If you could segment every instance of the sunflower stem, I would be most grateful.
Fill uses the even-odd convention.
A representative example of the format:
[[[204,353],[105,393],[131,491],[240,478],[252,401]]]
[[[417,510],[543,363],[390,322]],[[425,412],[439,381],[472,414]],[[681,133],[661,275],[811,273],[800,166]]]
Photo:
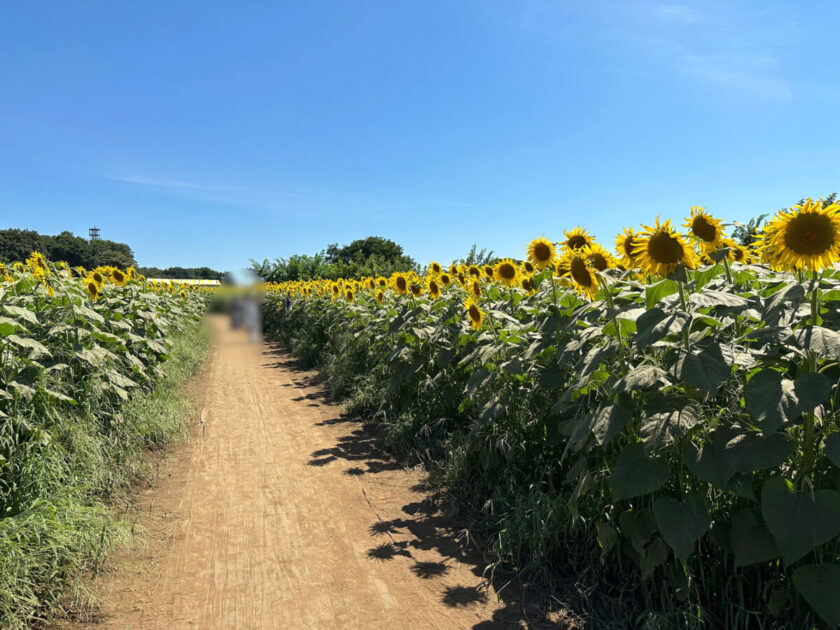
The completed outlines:
[[[688,311],[687,303],[685,293],[684,283],[681,281],[677,281],[681,306],[683,311],[687,313]],[[690,324],[682,329],[684,345],[686,350],[690,350]]]
[[[556,288],[556,284],[554,278],[554,269],[549,266],[549,275],[552,286],[552,300],[554,305],[556,306],[557,302]]]
[[[724,255],[722,259],[727,279],[730,284],[734,284],[734,282],[730,266],[727,255]]]

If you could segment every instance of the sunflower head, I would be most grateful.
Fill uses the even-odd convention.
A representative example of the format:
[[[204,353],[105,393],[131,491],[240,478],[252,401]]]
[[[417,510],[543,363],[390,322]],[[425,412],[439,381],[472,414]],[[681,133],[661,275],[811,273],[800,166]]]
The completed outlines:
[[[480,298],[482,294],[480,282],[476,280],[472,282],[470,289],[472,296],[476,299]]]
[[[550,266],[556,261],[556,251],[553,243],[543,237],[538,237],[531,241],[527,248],[527,256],[528,260],[536,269],[541,270]]]
[[[381,304],[384,300],[385,295],[384,295],[384,291],[380,290],[376,292],[375,297],[376,302]]]
[[[439,278],[440,282],[440,284],[444,287],[448,286],[452,283],[452,278],[450,274],[448,273],[442,273]]]
[[[101,287],[105,283],[105,278],[103,274],[98,270],[94,270],[89,277]]]
[[[344,294],[345,300],[349,303],[353,303],[355,298],[355,295],[353,290],[349,288],[345,290]]]
[[[443,270],[442,266],[438,263],[433,261],[429,264],[428,271],[430,275],[439,275]]]
[[[39,272],[43,275],[46,276],[50,274],[49,268],[43,255],[39,252],[33,251],[28,259],[25,260],[30,269],[34,273]]]
[[[637,265],[634,250],[636,244],[637,238],[632,228],[624,228],[622,233],[617,236],[615,242],[616,251],[618,252],[621,263],[626,269],[634,269]]]
[[[93,280],[89,278],[85,283],[87,292],[91,300],[98,300],[100,290],[99,289],[100,285]]]
[[[493,265],[483,265],[483,269],[486,279],[492,281],[494,278],[495,269]]]
[[[501,285],[508,287],[514,286],[517,284],[519,275],[519,268],[511,259],[507,258],[497,263],[494,270],[496,278]]]
[[[426,287],[429,294],[432,299],[438,299],[441,294],[441,290],[440,285],[437,279],[430,276],[427,280]]]
[[[128,280],[127,276],[120,269],[115,268],[111,270],[110,276],[112,281],[116,284],[120,286],[124,286]]]
[[[724,235],[720,220],[713,217],[705,211],[705,207],[691,206],[691,216],[687,218],[684,227],[688,228],[689,233],[695,240],[701,249],[706,252],[713,251],[722,245]]]
[[[532,262],[525,260],[521,265],[523,273],[527,275],[531,275],[535,273],[536,268]]]
[[[634,251],[635,257],[641,269],[650,275],[659,276],[667,276],[673,272],[680,263],[689,268],[695,268],[698,263],[696,255],[692,247],[685,242],[682,237],[673,230],[669,219],[661,224],[657,216],[655,227],[644,226],[644,231],[639,236]]]
[[[480,330],[484,321],[484,313],[478,304],[477,301],[472,298],[468,298],[464,304],[467,316],[473,329],[476,330]]]
[[[386,278],[382,277],[378,277],[376,280],[376,283],[379,288],[383,290],[388,287],[388,282]]]
[[[603,271],[609,268],[613,268],[616,266],[616,262],[613,256],[608,251],[598,244],[593,242],[593,243],[580,251],[584,252],[591,266],[597,271]]]
[[[423,293],[423,286],[418,282],[416,281],[411,283],[409,288],[411,292],[414,297],[420,297]]]
[[[766,227],[760,241],[763,257],[773,268],[790,271],[804,268],[817,271],[834,264],[840,261],[840,204],[836,203],[824,206],[821,200],[813,201],[809,199],[798,206],[794,206],[789,211],[780,211]]]
[[[573,228],[575,229],[563,231],[566,239],[560,243],[564,251],[568,251],[578,249],[591,244],[593,241],[587,230],[580,227]]]
[[[528,294],[534,294],[536,291],[536,286],[532,276],[521,276],[520,281],[520,288]]]
[[[391,281],[393,290],[399,295],[405,295],[408,291],[409,285],[408,278],[404,275],[400,273],[397,273],[392,276]]]
[[[476,265],[470,265],[467,269],[467,274],[476,278],[481,278],[482,272],[480,268]]]
[[[590,299],[594,299],[599,289],[597,277],[588,257],[586,248],[582,249],[570,250],[564,255],[562,263],[565,269],[568,269],[567,276],[575,290]]]
[[[179,294],[182,299],[186,299],[187,297],[187,295],[186,291],[182,289],[179,293]]]

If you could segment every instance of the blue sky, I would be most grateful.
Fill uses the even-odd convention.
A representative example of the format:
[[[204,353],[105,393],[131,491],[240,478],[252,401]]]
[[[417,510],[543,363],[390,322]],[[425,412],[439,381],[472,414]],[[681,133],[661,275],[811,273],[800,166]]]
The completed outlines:
[[[71,1],[4,3],[0,25],[0,226],[83,234],[96,223],[104,237],[131,243],[140,264],[238,268],[255,259],[310,252],[372,234],[393,238],[421,262],[462,257],[474,241],[503,255],[522,256],[527,242],[540,234],[559,241],[563,230],[582,223],[608,246],[622,226],[653,222],[655,215],[682,220],[693,204],[704,205],[722,219],[738,220],[840,189],[840,55],[832,30],[840,18],[839,2],[609,2],[489,1],[131,2]]]

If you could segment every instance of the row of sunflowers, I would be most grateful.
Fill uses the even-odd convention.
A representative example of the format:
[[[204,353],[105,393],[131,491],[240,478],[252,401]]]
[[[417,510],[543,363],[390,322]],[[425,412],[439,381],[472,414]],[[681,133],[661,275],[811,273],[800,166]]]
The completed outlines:
[[[315,280],[271,285],[264,308],[266,329],[308,364],[320,367],[332,392],[348,396],[351,408],[379,422],[392,449],[425,463],[435,482],[459,498],[498,570],[517,566],[523,576],[560,576],[589,597],[576,603],[594,627],[618,626],[629,618],[658,627],[838,627],[840,620],[840,420],[840,270],[840,205],[809,200],[777,214],[749,248],[729,241],[723,223],[702,208],[693,208],[681,234],[667,221],[623,232],[612,255],[580,227],[565,233],[565,240],[534,239],[520,262],[509,258],[484,266],[430,264],[425,273],[337,281]],[[618,590],[624,597],[598,607],[592,600]]]

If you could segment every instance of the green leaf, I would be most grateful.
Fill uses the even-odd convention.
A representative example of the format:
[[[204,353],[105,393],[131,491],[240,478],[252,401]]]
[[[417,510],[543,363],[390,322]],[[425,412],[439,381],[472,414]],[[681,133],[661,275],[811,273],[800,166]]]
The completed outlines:
[[[618,522],[622,532],[630,541],[633,547],[640,555],[644,555],[644,550],[647,545],[657,530],[657,526],[654,517],[649,509],[639,509],[637,508],[624,511],[619,516]]]
[[[36,315],[31,309],[5,304],[1,307],[8,313],[21,318],[32,324],[36,325],[40,324]]]
[[[733,308],[745,308],[750,304],[746,299],[734,294],[721,291],[710,290],[708,289],[701,292],[692,293],[689,297],[689,301],[694,304],[700,307],[712,307],[721,306]]]
[[[610,479],[614,495],[617,500],[648,494],[657,490],[663,486],[668,479],[670,471],[667,462],[647,456],[644,445],[637,443],[626,446],[617,457]]]
[[[600,560],[602,565],[605,563],[606,557],[614,547],[618,540],[618,537],[616,531],[610,523],[604,521],[596,522],[597,537],[599,545],[601,548]]]
[[[653,505],[653,509],[657,524],[665,540],[681,561],[685,562],[693,550],[697,540],[707,531],[711,523],[711,518],[704,500],[696,494],[690,494],[681,502],[666,496],[657,498]]]
[[[594,415],[591,426],[591,430],[595,437],[599,445],[603,446],[611,441],[624,427],[632,416],[632,411],[624,406],[615,404],[599,409]]]
[[[779,550],[770,532],[765,523],[758,519],[752,510],[745,508],[734,514],[731,519],[730,540],[733,553],[735,557],[735,566],[739,567],[768,561],[779,556]]]
[[[7,336],[8,340],[22,348],[29,350],[29,358],[35,359],[41,356],[51,356],[50,352],[45,346],[35,339],[29,338],[24,338],[14,334]]]
[[[826,437],[824,442],[823,451],[828,458],[835,466],[840,467],[840,433],[835,432]]]
[[[780,549],[786,566],[792,564],[820,545],[832,540],[840,531],[840,493],[832,490],[818,490],[811,494],[796,490],[792,482],[779,476],[765,482],[761,494],[761,504],[762,514],[769,529]]]
[[[715,430],[711,443],[705,443],[698,449],[692,444],[688,445],[684,454],[684,462],[689,470],[701,479],[718,487],[725,489],[729,481],[737,471],[737,460],[738,450],[733,447],[732,440],[743,433],[739,430],[731,427],[719,426]]]
[[[807,565],[797,568],[793,575],[793,582],[797,590],[820,617],[832,628],[840,627],[840,584],[840,565],[821,564],[819,565]]]
[[[656,537],[652,543],[646,548],[640,562],[641,576],[643,580],[647,580],[652,576],[655,569],[665,563],[668,558],[668,547],[661,537]]]
[[[777,431],[789,419],[793,419],[800,414],[796,412],[798,403],[793,381],[783,378],[782,374],[772,369],[764,369],[754,374],[746,384],[744,393],[747,409],[764,433],[771,433]]]
[[[799,413],[807,413],[827,401],[833,385],[830,379],[823,374],[817,373],[804,373],[798,377],[794,382],[794,390],[799,403],[797,405]]]
[[[613,386],[613,393],[658,387],[671,384],[666,372],[657,366],[653,365],[642,365],[637,367],[633,368]]]
[[[731,367],[724,358],[718,345],[713,345],[699,352],[682,353],[677,364],[677,372],[682,380],[692,386],[714,396],[720,387],[727,379],[731,372]]]
[[[699,411],[692,405],[687,405],[682,409],[653,414],[644,417],[640,431],[645,450],[649,452],[658,449],[671,443],[702,421]]]
[[[639,317],[636,321],[637,330],[634,338],[634,342],[638,349],[642,349],[660,340],[667,335],[679,333],[688,321],[686,316],[680,313],[666,314],[662,309],[654,308]]]
[[[804,350],[811,350],[820,356],[840,360],[840,333],[829,329],[818,326],[809,326],[796,330],[793,335],[793,339],[800,348]]]
[[[750,472],[774,468],[785,462],[790,456],[793,450],[793,445],[786,433],[776,433],[764,436],[754,433],[750,433],[732,440],[729,445],[736,454],[736,472]]]
[[[0,316],[0,336],[8,336],[16,332],[22,331],[26,330],[22,324],[14,319]]]
[[[652,309],[655,304],[664,297],[679,292],[678,283],[671,280],[665,279],[655,284],[645,287],[645,297],[646,307],[648,310]]]

